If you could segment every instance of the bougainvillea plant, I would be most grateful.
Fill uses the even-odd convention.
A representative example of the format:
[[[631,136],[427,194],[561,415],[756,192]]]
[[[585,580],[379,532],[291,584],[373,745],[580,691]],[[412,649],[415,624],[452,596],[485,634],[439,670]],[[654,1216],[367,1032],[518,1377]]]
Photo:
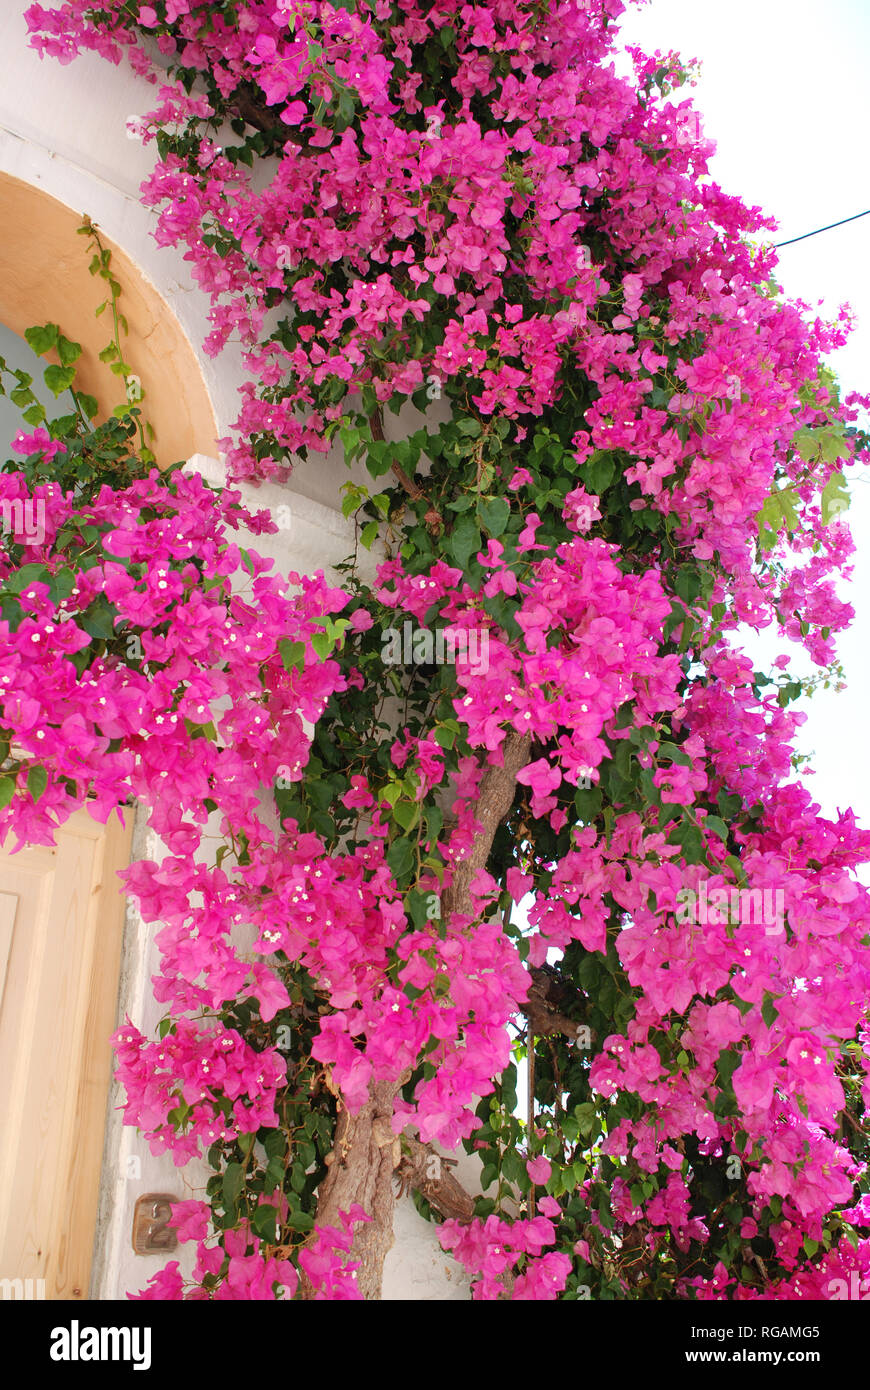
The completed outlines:
[[[0,475],[4,499],[37,494],[46,512],[42,543],[10,535],[2,560],[2,722],[11,752],[0,830],[40,843],[86,798],[102,818],[134,800],[147,808],[166,856],[130,865],[125,889],[160,930],[162,1026],[151,1040],[130,1021],[115,1038],[128,1119],[179,1163],[204,1153],[215,1171],[205,1195],[176,1209],[180,1237],[197,1245],[192,1283],[174,1261],[149,1283],[146,1298],[378,1298],[398,1181],[411,1188],[482,1299],[823,1298],[870,1276],[870,1204],[864,1107],[870,1093],[870,900],[855,876],[870,843],[850,812],[825,820],[798,775],[793,743],[804,685],[785,651],[765,675],[744,651],[752,632],[776,633],[826,674],[851,611],[835,590],[854,548],[843,518],[846,470],[867,451],[857,395],[841,401],[823,356],[846,339],[848,315],[829,325],[782,296],[765,218],[716,186],[680,60],[630,50],[631,79],[613,65],[621,0],[327,3],[304,0],[73,0],[28,10],[33,45],[63,63],[89,48],[154,84],[153,108],[133,123],[156,157],[141,196],[212,302],[209,353],[240,337],[249,368],[223,492],[181,471],[134,467],[73,487],[72,451],[91,451],[88,420],[18,438],[19,462]],[[332,449],[356,468],[342,502],[379,564],[373,580],[354,554],[336,579],[279,574],[233,536],[275,524],[244,512],[233,484],[303,471]],[[462,1145],[480,1158],[483,1195],[469,1196],[440,1156]],[[534,1061],[530,1119],[516,1114],[517,1061]],[[214,863],[200,852],[205,829],[223,840]],[[456,660],[435,659],[448,628]]]

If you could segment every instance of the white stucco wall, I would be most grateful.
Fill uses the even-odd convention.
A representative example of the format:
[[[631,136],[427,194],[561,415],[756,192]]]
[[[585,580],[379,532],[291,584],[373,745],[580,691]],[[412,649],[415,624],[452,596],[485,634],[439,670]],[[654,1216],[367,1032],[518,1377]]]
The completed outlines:
[[[220,435],[228,433],[238,409],[238,388],[243,376],[240,352],[230,347],[214,360],[202,354],[201,344],[209,330],[207,299],[194,284],[180,252],[156,246],[152,233],[156,217],[138,201],[137,188],[152,167],[153,151],[127,135],[126,119],[149,109],[154,89],[128,71],[87,53],[68,66],[40,58],[29,48],[23,15],[28,0],[5,0],[0,13],[0,51],[3,55],[4,81],[0,89],[0,170],[44,191],[81,214],[87,213],[127,254],[166,301],[195,350],[212,403]],[[110,1097],[100,1210],[90,1297],[115,1300],[141,1288],[164,1263],[164,1256],[136,1256],[131,1246],[132,1218],[136,1198],[146,1192],[167,1192],[183,1198],[199,1194],[209,1171],[201,1162],[177,1169],[169,1156],[153,1157],[145,1140],[121,1122],[121,1090],[114,1084]],[[285,508],[283,529],[275,536],[252,538],[252,547],[274,558],[283,571],[328,569],[352,551],[354,528],[340,513],[340,485],[352,475],[335,453],[297,471],[288,485],[244,488],[246,500],[254,507]],[[470,1296],[462,1269],[439,1249],[434,1227],[419,1217],[408,1197],[398,1207],[395,1245],[387,1260],[384,1296],[388,1299],[457,1300]],[[145,926],[132,904],[128,907],[118,1013],[119,1025],[127,1014],[145,1032],[151,1034],[164,1009],[154,1000],[150,982],[158,966],[154,927]],[[159,849],[140,814],[134,835],[133,857],[152,857]],[[189,465],[220,481],[223,471],[220,461],[210,457],[213,441],[206,441]],[[191,1248],[183,1246],[174,1255],[189,1269]],[[389,421],[399,431],[405,423]]]

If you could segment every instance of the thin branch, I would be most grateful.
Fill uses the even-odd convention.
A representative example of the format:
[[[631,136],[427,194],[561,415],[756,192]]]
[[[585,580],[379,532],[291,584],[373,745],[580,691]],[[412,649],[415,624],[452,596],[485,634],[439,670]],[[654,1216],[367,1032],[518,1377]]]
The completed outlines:
[[[428,501],[426,494],[408,475],[398,462],[394,461],[390,464],[392,472],[405,491],[412,499]],[[383,430],[383,419],[381,410],[377,407],[368,418],[373,439],[378,442],[386,442]],[[435,532],[443,527],[442,517],[435,507],[430,503],[424,519],[429,530]]]
[[[411,1188],[419,1192],[443,1217],[457,1220],[465,1225],[474,1219],[474,1201],[450,1171],[458,1161],[444,1157],[435,1151],[430,1144],[424,1144],[411,1136],[402,1136],[403,1156],[395,1171],[400,1183],[399,1196]]]
[[[531,968],[532,983],[527,1000],[520,1006],[528,1021],[528,1036],[547,1037],[557,1034],[562,1034],[573,1040],[577,1039],[578,1030],[585,1025],[562,1012],[559,1005],[574,1004],[584,1008],[588,1000],[581,992],[566,984],[550,966]]]

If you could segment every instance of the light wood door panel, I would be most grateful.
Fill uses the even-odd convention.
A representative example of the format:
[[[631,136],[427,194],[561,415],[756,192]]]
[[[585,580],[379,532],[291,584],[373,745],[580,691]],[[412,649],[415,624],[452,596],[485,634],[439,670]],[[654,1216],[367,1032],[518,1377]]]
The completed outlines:
[[[56,834],[56,847],[32,847],[15,854],[0,851],[0,973],[6,943],[6,968],[0,1003],[0,1278],[45,1280],[46,1298],[87,1298],[103,1144],[106,1100],[111,1073],[110,1035],[115,1021],[124,902],[115,872],[129,861],[130,826],[122,830],[116,819],[104,828],[81,809]]]

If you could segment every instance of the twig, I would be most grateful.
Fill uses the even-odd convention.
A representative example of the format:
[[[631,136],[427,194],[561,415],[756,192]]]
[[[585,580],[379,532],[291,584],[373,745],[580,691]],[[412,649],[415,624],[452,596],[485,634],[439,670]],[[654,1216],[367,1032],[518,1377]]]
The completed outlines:
[[[425,493],[408,475],[398,462],[392,461],[391,470],[403,488],[412,499],[428,501]],[[381,410],[376,408],[368,418],[373,439],[378,442],[386,442],[383,430],[383,422]],[[442,517],[435,507],[430,503],[424,519],[429,530],[435,532],[443,527]]]

